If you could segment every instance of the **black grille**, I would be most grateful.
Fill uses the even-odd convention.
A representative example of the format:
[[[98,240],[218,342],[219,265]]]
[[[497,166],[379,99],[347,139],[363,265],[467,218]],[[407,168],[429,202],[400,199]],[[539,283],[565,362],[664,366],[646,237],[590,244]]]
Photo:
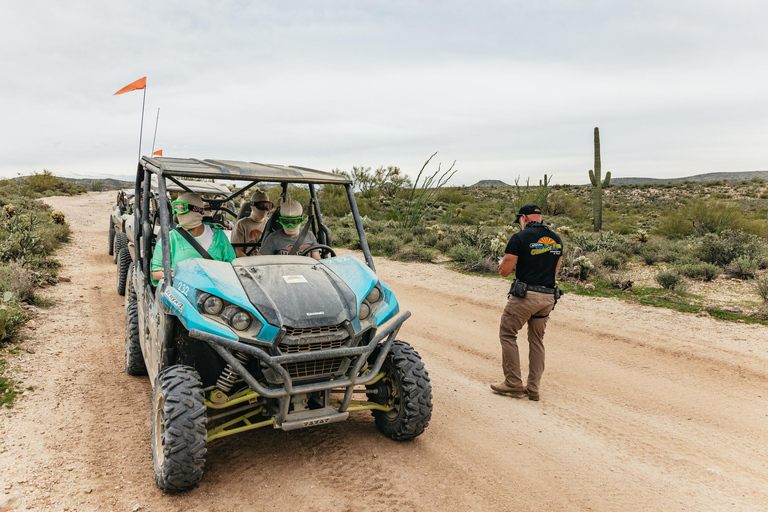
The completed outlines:
[[[297,378],[308,377],[338,372],[346,358],[342,357],[290,363],[283,363],[283,366],[292,378]]]
[[[343,329],[343,325],[328,325],[326,326],[321,326],[300,328],[296,328],[288,326],[285,326],[286,334],[288,336],[305,336],[309,335],[316,334],[330,333],[339,331]]]
[[[326,350],[340,348],[344,345],[347,339],[341,339],[339,340],[332,340],[311,342],[293,345],[282,343],[278,345],[279,349],[282,354],[291,354]]]

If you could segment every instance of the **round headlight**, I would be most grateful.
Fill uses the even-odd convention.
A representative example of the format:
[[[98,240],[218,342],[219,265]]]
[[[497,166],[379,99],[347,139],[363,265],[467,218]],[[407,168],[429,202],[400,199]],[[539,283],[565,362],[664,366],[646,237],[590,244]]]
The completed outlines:
[[[371,308],[367,302],[363,302],[360,307],[359,314],[359,319],[361,320],[365,320],[369,316],[371,312]]]
[[[222,300],[216,296],[210,295],[203,302],[203,309],[206,314],[215,315],[219,314],[222,309],[224,304]]]
[[[233,328],[237,330],[244,331],[248,329],[251,323],[250,315],[243,311],[241,311],[234,314],[231,318],[230,322]]]
[[[368,295],[367,294],[366,300],[370,303],[374,303],[380,300],[381,298],[381,291],[378,287],[374,287]]]

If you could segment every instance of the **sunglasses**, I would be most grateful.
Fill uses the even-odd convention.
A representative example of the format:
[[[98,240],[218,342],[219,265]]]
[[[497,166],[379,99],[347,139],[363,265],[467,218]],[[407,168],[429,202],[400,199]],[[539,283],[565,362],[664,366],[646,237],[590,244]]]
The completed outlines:
[[[282,216],[278,218],[278,222],[284,227],[296,227],[300,226],[302,222],[302,216],[294,217],[282,217]]]
[[[173,206],[173,214],[182,215],[190,212],[190,211],[199,213],[204,214],[204,207],[189,204],[189,203],[181,201],[174,201],[171,203]]]
[[[268,211],[272,209],[274,205],[271,201],[256,201],[250,203],[252,207],[254,207],[259,210],[266,211]]]

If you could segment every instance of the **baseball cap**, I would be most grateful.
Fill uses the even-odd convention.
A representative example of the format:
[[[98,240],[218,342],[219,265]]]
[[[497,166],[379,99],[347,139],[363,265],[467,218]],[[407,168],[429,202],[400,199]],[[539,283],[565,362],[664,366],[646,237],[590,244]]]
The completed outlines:
[[[533,204],[526,204],[520,208],[515,220],[516,223],[519,222],[520,217],[524,215],[541,214],[541,209],[537,205]]]

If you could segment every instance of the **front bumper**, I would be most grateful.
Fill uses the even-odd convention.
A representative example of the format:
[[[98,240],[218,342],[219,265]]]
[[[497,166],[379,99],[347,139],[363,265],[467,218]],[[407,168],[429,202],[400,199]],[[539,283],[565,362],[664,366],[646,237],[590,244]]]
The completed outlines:
[[[332,389],[345,389],[345,396],[337,412],[346,417],[355,386],[367,384],[375,379],[402,325],[410,316],[410,312],[406,311],[395,318],[379,331],[367,345],[276,356],[271,356],[261,348],[195,329],[189,331],[190,336],[207,342],[238,374],[252,390],[264,397],[279,400],[279,411],[274,420],[275,428],[281,428],[288,415],[292,396]],[[282,364],[321,360],[346,356],[352,360],[344,377],[306,384],[294,385],[293,380]],[[231,352],[238,351],[254,357],[282,378],[282,384],[264,388]],[[374,349],[381,344],[381,349],[369,372],[362,376],[358,375]]]

